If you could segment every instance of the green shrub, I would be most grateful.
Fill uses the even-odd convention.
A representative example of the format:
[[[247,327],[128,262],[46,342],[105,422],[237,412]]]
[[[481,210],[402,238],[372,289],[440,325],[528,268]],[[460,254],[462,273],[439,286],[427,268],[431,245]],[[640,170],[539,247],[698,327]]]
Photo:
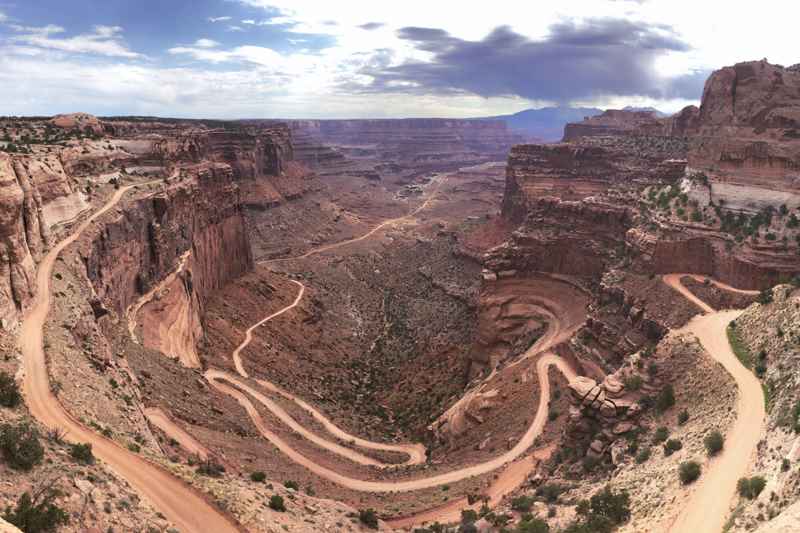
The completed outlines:
[[[532,507],[534,500],[531,496],[523,495],[512,499],[511,506],[514,511],[521,512],[528,512]]]
[[[461,516],[460,518],[461,524],[471,524],[478,520],[478,514],[475,510],[471,509],[463,509],[461,512]]]
[[[661,414],[671,408],[675,403],[674,389],[672,385],[668,383],[659,393],[657,397],[655,406],[657,411]]]
[[[282,496],[278,495],[272,495],[269,501],[269,507],[273,510],[279,512],[285,512],[286,508],[284,500]]]
[[[250,479],[255,482],[259,482],[260,483],[265,481],[266,479],[266,474],[262,471],[255,471],[250,474]]]
[[[718,454],[723,449],[724,445],[724,438],[720,432],[715,430],[706,435],[704,439],[704,445],[709,456],[714,456]]]
[[[642,377],[637,374],[633,374],[624,378],[624,386],[627,390],[632,391],[637,391],[642,387],[643,381]]]
[[[535,517],[531,517],[528,519],[523,519],[517,526],[516,533],[550,533],[550,528],[547,522],[541,519]]]
[[[197,473],[207,476],[217,478],[222,477],[222,475],[225,471],[225,467],[214,460],[214,459],[210,458],[205,461],[201,462],[198,466]]]
[[[14,378],[6,372],[0,372],[0,406],[11,408],[16,407],[21,401],[21,395],[19,391],[19,388]]]
[[[580,501],[577,508],[578,519],[562,532],[567,533],[610,533],[617,527],[630,519],[630,496],[625,490],[615,494],[608,486],[587,500]]]
[[[70,448],[70,454],[73,459],[82,464],[93,464],[95,460],[92,450],[92,445],[89,443],[80,443],[78,444],[72,444]]]
[[[664,450],[665,456],[671,456],[673,453],[682,449],[682,442],[677,439],[669,439],[664,445]]]
[[[653,441],[655,444],[659,444],[667,440],[669,434],[669,430],[665,426],[661,426],[656,430],[654,434]]]
[[[683,425],[687,422],[689,418],[689,414],[685,409],[678,414],[677,421],[678,425],[682,426]]]
[[[697,480],[701,473],[701,465],[694,461],[687,461],[681,463],[679,466],[679,478],[682,484],[689,484]]]
[[[296,481],[290,480],[284,481],[284,485],[287,489],[291,489],[297,491],[299,490],[299,485]]]
[[[44,449],[39,441],[39,434],[35,427],[26,423],[15,425],[5,424],[0,427],[0,452],[10,467],[17,470],[28,471],[41,462],[44,456]]]
[[[766,484],[766,480],[760,476],[753,476],[755,477],[748,478],[744,477],[739,479],[737,485],[737,489],[740,495],[741,496],[752,500],[758,496],[764,488]]]
[[[27,491],[20,496],[15,508],[9,507],[3,517],[7,521],[26,533],[42,533],[56,531],[60,526],[69,523],[69,515],[54,503],[55,499],[61,494],[53,488],[48,488],[32,496]]]
[[[556,503],[561,495],[567,488],[557,483],[547,483],[547,484],[539,486],[536,490],[535,494],[546,502],[549,503]]]
[[[377,514],[375,510],[370,508],[365,510],[359,510],[359,519],[363,524],[372,529],[378,529],[378,519]]]
[[[651,451],[650,448],[643,448],[636,456],[635,460],[637,464],[641,464],[645,462],[649,459],[651,455]]]

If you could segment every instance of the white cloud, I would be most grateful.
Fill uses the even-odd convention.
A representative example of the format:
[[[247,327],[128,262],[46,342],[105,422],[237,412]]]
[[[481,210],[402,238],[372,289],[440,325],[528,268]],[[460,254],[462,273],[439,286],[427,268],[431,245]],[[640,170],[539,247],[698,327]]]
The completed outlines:
[[[203,48],[213,48],[218,47],[220,43],[211,39],[205,38],[201,38],[194,43],[194,47]]]
[[[237,32],[241,32],[245,31],[244,28],[241,27],[236,25],[229,25],[227,29],[228,31]]]
[[[214,23],[219,22],[223,22],[232,20],[232,16],[221,16],[219,17],[210,17],[209,16],[208,21]]]
[[[55,36],[66,32],[64,28],[53,25],[38,28],[14,26],[13,29],[21,34],[11,38],[12,41],[34,47],[76,54],[88,54],[132,59],[142,57],[142,55],[131,51],[121,39],[122,28],[115,26],[95,26],[93,33],[61,38]]]
[[[255,25],[256,23],[256,21],[252,19],[246,19],[241,21],[242,24],[251,25]]]
[[[0,22],[5,22],[7,19],[8,21],[8,16],[4,13],[1,10],[0,12]]]

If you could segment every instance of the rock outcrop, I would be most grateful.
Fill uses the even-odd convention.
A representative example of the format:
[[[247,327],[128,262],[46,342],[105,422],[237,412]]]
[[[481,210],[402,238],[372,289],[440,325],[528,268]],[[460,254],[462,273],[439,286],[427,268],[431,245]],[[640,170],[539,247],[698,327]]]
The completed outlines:
[[[724,204],[729,209],[756,211],[770,205],[774,206],[785,204],[791,208],[800,206],[800,69],[773,65],[764,60],[741,63],[715,71],[706,83],[698,118],[698,132],[694,135],[689,154],[689,167],[704,173],[710,178],[711,201]]]
[[[215,290],[253,268],[253,260],[246,228],[240,190],[233,178],[231,167],[220,163],[205,163],[185,170],[186,179],[163,193],[136,201],[135,205],[125,210],[119,219],[108,223],[93,238],[85,254],[87,273],[98,296],[109,304],[120,315],[159,280],[165,277],[180,261],[180,256],[191,250],[191,258],[186,274],[191,289],[198,294],[201,302]]]

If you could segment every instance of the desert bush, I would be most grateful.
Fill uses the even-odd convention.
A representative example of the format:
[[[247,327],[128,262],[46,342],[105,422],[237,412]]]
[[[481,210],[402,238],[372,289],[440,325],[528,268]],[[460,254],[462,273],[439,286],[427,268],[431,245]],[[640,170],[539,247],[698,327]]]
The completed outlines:
[[[557,502],[561,494],[566,491],[566,487],[556,483],[548,483],[537,488],[535,494],[546,502],[549,503],[553,503]]]
[[[667,440],[669,435],[669,431],[667,427],[663,426],[657,428],[654,434],[653,441],[655,444],[659,444]]]
[[[644,449],[640,450],[636,456],[635,460],[637,464],[641,464],[645,462],[649,459],[651,455],[651,451],[650,448],[642,448]]]
[[[26,423],[21,423],[16,425],[5,424],[0,427],[0,451],[6,463],[12,468],[17,470],[28,471],[41,462],[44,456],[44,449],[39,441],[39,434],[35,427]]]
[[[677,439],[669,439],[664,445],[664,450],[665,456],[671,456],[673,453],[682,449],[682,442]]]
[[[678,414],[677,421],[678,425],[682,426],[683,425],[689,420],[689,416],[688,411],[684,410]]]
[[[9,507],[3,517],[8,522],[14,525],[25,533],[42,533],[56,531],[60,526],[69,523],[69,515],[54,503],[61,494],[56,490],[50,487],[32,495],[28,492],[22,493],[14,508]]]
[[[741,496],[752,500],[758,496],[764,488],[766,484],[766,480],[760,476],[755,476],[750,478],[744,477],[739,479],[737,485],[737,489],[740,495]]]
[[[475,510],[471,509],[463,509],[461,512],[461,524],[468,523],[472,523],[478,520],[478,514]]]
[[[377,514],[375,510],[370,508],[365,510],[359,510],[359,519],[361,523],[368,527],[372,529],[378,529],[378,519]]]
[[[272,495],[269,501],[269,507],[273,510],[279,512],[285,512],[286,508],[284,500],[282,496],[278,495]]]
[[[11,408],[16,407],[21,401],[21,395],[19,391],[19,388],[14,378],[6,372],[0,372],[0,406]]]
[[[642,377],[637,374],[632,375],[624,377],[624,386],[627,390],[632,391],[637,391],[642,387],[643,381]]]
[[[207,459],[207,460],[200,463],[197,468],[197,473],[207,476],[217,478],[221,477],[225,471],[225,467],[217,462],[212,458]]]
[[[724,438],[720,432],[715,430],[707,434],[704,439],[704,445],[709,456],[714,456],[718,454],[723,449],[724,445]]]
[[[611,533],[615,528],[629,520],[630,516],[630,498],[627,491],[614,492],[610,487],[606,486],[603,490],[592,496],[590,500],[581,500],[576,509],[578,517],[570,526],[563,530],[564,533]]]
[[[547,522],[541,519],[535,517],[531,517],[528,519],[524,519],[516,526],[516,533],[550,533],[550,528]]]
[[[78,443],[70,445],[70,456],[78,462],[82,464],[93,464],[95,460],[92,450],[92,445],[89,443]]]
[[[689,484],[697,480],[701,473],[701,468],[700,464],[694,461],[684,461],[679,466],[679,478],[682,484]]]
[[[264,482],[266,479],[266,474],[262,471],[255,471],[250,474],[250,479],[255,482]]]
[[[660,391],[656,399],[655,405],[657,412],[662,413],[674,406],[675,402],[674,389],[672,385],[668,384]]]
[[[299,490],[299,485],[296,481],[290,480],[288,480],[284,482],[284,487],[297,491]]]
[[[512,499],[511,506],[514,511],[523,512],[528,512],[532,507],[534,500],[531,496],[523,495]]]

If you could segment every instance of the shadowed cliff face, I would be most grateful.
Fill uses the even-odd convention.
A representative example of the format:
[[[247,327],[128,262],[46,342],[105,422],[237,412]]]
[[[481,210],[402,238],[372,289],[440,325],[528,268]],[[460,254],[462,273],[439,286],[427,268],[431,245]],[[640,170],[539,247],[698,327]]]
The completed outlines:
[[[253,268],[253,259],[246,229],[239,187],[234,182],[230,166],[220,164],[203,164],[187,170],[184,181],[162,193],[139,200],[125,209],[120,218],[108,224],[94,236],[85,256],[87,274],[100,298],[109,302],[120,315],[143,294],[175,268],[184,252],[192,252],[186,274],[192,292],[196,293],[201,304],[215,290]]]

